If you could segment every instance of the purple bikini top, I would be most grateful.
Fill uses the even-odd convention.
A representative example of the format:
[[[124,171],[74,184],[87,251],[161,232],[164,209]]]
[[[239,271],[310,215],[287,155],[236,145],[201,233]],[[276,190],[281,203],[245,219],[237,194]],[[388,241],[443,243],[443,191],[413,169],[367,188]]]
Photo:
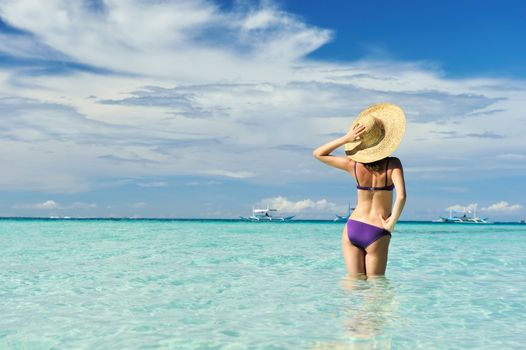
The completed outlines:
[[[388,180],[387,172],[389,163],[389,156],[386,161],[386,167],[385,171],[386,173],[385,186],[381,187],[371,187],[361,186],[359,183],[358,178],[356,172],[356,162],[355,160],[354,167],[354,173],[357,184],[356,188],[360,190],[380,191],[382,190],[391,191],[395,188],[394,184],[388,185],[387,186]]]

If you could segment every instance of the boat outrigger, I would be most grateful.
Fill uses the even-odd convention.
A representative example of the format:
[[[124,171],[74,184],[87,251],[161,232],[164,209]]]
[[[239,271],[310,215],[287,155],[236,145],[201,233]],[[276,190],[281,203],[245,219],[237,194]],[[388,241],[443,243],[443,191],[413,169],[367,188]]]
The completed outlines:
[[[293,216],[284,217],[277,215],[273,214],[279,212],[280,209],[270,208],[268,204],[266,209],[257,209],[253,208],[252,216],[246,217],[240,216],[241,219],[246,221],[261,222],[267,222],[274,221],[279,222],[286,221],[290,221],[295,217]]]
[[[352,212],[355,208],[351,208],[351,204],[349,202],[348,206],[348,210],[346,215],[342,216],[335,214],[336,218],[332,220],[334,221],[337,222],[347,222]]]
[[[473,214],[474,215],[470,216],[466,215],[472,211],[468,208],[464,208],[463,210],[457,210],[449,209],[449,217],[445,218],[445,217],[440,216],[440,219],[434,220],[433,222],[449,223],[476,224],[488,224],[492,223],[488,221],[488,218],[481,218],[476,216],[476,210],[477,206],[475,204]],[[459,212],[464,214],[461,216],[454,216],[453,213],[455,212]]]

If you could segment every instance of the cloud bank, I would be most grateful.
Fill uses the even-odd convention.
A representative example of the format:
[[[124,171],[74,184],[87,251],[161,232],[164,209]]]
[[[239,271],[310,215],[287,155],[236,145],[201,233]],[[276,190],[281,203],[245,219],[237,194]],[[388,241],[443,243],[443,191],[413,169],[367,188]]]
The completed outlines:
[[[488,206],[480,208],[480,211],[491,213],[503,213],[503,214],[516,212],[524,208],[519,204],[511,204],[505,201],[501,201],[496,203],[495,203]],[[451,210],[455,212],[475,213],[478,207],[478,203],[473,203],[465,206],[458,204],[453,205],[445,208],[446,212]]]
[[[11,207],[14,209],[37,209],[39,210],[56,209],[62,210],[67,209],[92,209],[97,207],[97,203],[75,202],[68,205],[63,205],[53,200],[48,200],[41,203],[21,204],[15,204]]]
[[[259,207],[263,208],[267,206],[277,209],[286,213],[292,213],[297,214],[301,213],[306,214],[311,213],[335,213],[340,211],[341,207],[325,199],[314,200],[310,199],[305,199],[297,201],[292,201],[283,196],[279,196],[275,197],[262,199],[259,203]]]
[[[495,203],[485,208],[482,208],[483,211],[492,212],[496,212],[498,213],[503,212],[507,213],[511,212],[515,212],[523,208],[523,206],[518,204],[511,204],[505,201],[500,201],[502,202]]]

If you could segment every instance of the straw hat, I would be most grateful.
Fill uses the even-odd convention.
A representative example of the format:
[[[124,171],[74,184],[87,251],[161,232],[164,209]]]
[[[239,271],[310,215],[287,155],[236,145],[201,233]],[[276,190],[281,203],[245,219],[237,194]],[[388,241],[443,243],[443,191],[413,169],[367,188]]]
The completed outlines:
[[[365,131],[360,137],[362,141],[360,145],[355,145],[361,141],[355,141],[345,144],[345,151],[348,157],[360,163],[370,163],[384,158],[390,155],[397,147],[401,141],[405,130],[406,120],[404,112],[400,107],[390,103],[381,103],[370,106],[362,111],[352,123],[351,129],[357,122],[365,126]]]

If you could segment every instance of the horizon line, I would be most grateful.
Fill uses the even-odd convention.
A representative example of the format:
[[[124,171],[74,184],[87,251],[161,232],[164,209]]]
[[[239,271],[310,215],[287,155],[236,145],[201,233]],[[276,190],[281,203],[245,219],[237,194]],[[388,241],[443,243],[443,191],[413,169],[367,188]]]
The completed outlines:
[[[188,218],[158,217],[128,217],[124,216],[108,217],[71,217],[67,216],[63,217],[33,216],[0,216],[0,220],[35,220],[58,221],[66,221],[70,220],[77,221],[103,220],[114,221],[142,221],[220,221],[243,222],[250,222],[252,221],[247,221],[240,218]],[[270,223],[283,223],[308,222],[342,223],[340,221],[336,221],[332,219],[295,219],[283,222],[278,220],[274,221],[267,221]],[[430,220],[399,220],[398,223],[421,223],[444,224],[450,224],[452,223],[437,222]],[[494,221],[489,224],[526,224],[523,220],[517,220],[513,221]]]

